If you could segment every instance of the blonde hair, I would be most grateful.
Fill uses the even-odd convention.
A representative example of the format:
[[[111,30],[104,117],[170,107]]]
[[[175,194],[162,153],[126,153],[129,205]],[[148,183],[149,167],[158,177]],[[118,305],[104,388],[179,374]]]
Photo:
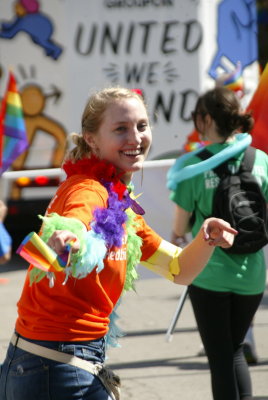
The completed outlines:
[[[75,146],[67,155],[66,159],[72,160],[73,162],[86,157],[90,157],[92,150],[86,141],[84,137],[86,133],[90,133],[97,134],[99,128],[103,120],[103,115],[109,105],[114,102],[126,99],[135,98],[142,102],[147,111],[147,108],[144,99],[140,94],[133,90],[121,87],[110,87],[112,88],[107,88],[92,94],[87,102],[82,115],[81,126],[81,134],[74,133],[71,138]]]

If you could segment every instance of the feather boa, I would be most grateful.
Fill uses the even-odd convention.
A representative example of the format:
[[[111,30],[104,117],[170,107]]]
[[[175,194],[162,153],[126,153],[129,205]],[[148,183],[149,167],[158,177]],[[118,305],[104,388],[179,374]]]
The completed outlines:
[[[99,161],[97,158],[93,157],[89,159],[78,160],[75,164],[70,161],[66,162],[63,167],[68,177],[74,174],[80,174],[89,176],[100,181],[106,189],[108,193],[107,208],[96,208],[93,213],[93,219],[90,225],[90,230],[86,232],[82,223],[78,220],[62,217],[55,213],[40,218],[43,220],[41,237],[46,242],[55,230],[68,230],[74,233],[78,237],[80,244],[80,248],[79,252],[71,255],[71,259],[70,266],[65,269],[66,278],[64,284],[70,275],[80,279],[85,277],[90,274],[95,267],[98,274],[104,267],[104,259],[108,249],[113,246],[121,247],[125,232],[124,225],[126,226],[127,242],[127,269],[124,287],[124,292],[130,290],[134,290],[134,281],[139,277],[136,269],[141,257],[141,250],[142,240],[136,233],[139,227],[137,222],[135,222],[135,213],[144,214],[143,210],[130,195],[127,187],[120,180],[120,174],[117,174],[114,166],[104,161]],[[108,345],[117,346],[117,337],[122,336],[121,330],[117,327],[116,322],[118,318],[116,310],[121,301],[120,297],[110,317],[109,331],[105,338]],[[30,273],[30,282],[40,281],[46,274],[50,281],[51,287],[55,278],[54,274],[41,271],[34,267]]]

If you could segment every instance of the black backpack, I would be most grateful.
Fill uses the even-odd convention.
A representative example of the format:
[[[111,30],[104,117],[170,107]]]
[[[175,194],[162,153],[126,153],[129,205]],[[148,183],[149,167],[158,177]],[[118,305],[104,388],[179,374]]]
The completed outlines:
[[[256,149],[252,147],[248,147],[245,152],[238,171],[232,173],[228,168],[229,160],[214,168],[213,171],[219,176],[220,180],[213,199],[212,216],[220,218],[226,221],[239,232],[235,238],[233,246],[227,249],[221,249],[229,253],[235,254],[254,253],[268,243],[267,222],[267,207],[265,198],[255,176],[251,173],[254,163]],[[204,148],[197,156],[203,160],[207,159],[213,155],[213,154]]]

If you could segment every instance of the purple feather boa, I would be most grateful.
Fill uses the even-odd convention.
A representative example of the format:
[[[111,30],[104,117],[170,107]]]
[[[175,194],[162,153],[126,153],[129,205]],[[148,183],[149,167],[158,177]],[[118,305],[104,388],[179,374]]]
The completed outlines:
[[[98,208],[93,212],[94,217],[94,221],[92,227],[95,233],[100,234],[105,241],[108,248],[111,248],[112,246],[121,247],[124,234],[125,231],[123,226],[127,219],[126,209],[131,206],[131,199],[129,195],[127,189],[121,201],[118,199],[118,195],[113,189],[113,182],[103,182],[103,184],[107,190],[109,195],[108,200],[108,208]]]

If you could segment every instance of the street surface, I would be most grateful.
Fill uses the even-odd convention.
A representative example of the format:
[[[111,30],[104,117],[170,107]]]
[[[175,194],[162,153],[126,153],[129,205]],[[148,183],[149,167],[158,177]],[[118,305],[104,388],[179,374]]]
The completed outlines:
[[[120,375],[122,382],[122,400],[136,399],[143,400],[212,400],[210,385],[210,377],[206,357],[197,357],[200,341],[189,299],[186,299],[171,342],[166,342],[166,332],[177,306],[179,299],[184,287],[173,284],[146,271],[140,266],[141,279],[136,283],[136,292],[126,294],[118,311],[121,318],[119,322],[120,326],[126,335],[120,339],[121,348],[109,349],[107,363],[114,371]],[[0,341],[0,362],[3,360],[8,343],[13,330],[16,317],[16,303],[19,297],[26,271],[26,263],[16,256],[8,265],[0,267],[0,296],[1,318]],[[268,371],[268,309],[268,291],[267,289],[264,298],[255,318],[254,332],[259,360],[258,364],[250,367],[254,390],[254,399],[263,400],[268,400],[268,385],[267,381]]]

